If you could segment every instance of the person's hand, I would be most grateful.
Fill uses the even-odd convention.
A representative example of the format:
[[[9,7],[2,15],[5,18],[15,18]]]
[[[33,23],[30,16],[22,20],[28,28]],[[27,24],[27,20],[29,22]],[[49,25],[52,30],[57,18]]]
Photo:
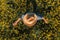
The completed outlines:
[[[13,26],[16,26],[21,19],[22,18],[18,18],[18,20],[13,23]]]
[[[30,17],[28,20],[28,14],[26,14],[23,19],[23,23],[29,27],[31,27],[35,25],[37,21],[37,17],[34,13],[34,17]]]

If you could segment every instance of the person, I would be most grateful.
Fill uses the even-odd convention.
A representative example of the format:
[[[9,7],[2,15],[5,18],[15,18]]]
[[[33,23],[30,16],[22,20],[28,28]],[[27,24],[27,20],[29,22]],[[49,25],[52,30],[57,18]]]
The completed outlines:
[[[25,25],[31,28],[33,26],[37,23],[38,20],[44,20],[45,23],[48,23],[48,21],[43,17],[36,15],[38,14],[32,13],[27,13],[24,15],[22,15],[22,17],[17,19],[13,24],[13,26],[15,26],[19,23],[18,22],[22,20]],[[31,17],[31,15],[32,15],[32,16]],[[29,18],[29,16],[30,16],[30,17]]]

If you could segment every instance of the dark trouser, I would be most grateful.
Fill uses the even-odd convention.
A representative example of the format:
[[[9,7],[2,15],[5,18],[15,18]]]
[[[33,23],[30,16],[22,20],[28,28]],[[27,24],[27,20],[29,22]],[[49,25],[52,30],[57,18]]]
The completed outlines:
[[[33,5],[33,12],[36,13],[36,11],[37,5],[35,0],[27,0],[27,5],[26,3],[27,8],[27,12],[31,12],[30,11],[28,8],[29,3],[30,5],[30,1]]]

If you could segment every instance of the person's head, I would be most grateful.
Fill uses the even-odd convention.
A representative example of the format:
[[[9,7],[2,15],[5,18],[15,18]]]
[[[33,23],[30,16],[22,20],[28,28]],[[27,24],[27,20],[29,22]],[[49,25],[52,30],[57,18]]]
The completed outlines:
[[[26,13],[28,16],[28,18],[33,17],[34,17],[34,13]]]
[[[26,14],[23,19],[23,23],[28,26],[31,27],[35,25],[37,21],[37,17],[36,14]],[[30,17],[29,18],[29,16],[30,16]]]

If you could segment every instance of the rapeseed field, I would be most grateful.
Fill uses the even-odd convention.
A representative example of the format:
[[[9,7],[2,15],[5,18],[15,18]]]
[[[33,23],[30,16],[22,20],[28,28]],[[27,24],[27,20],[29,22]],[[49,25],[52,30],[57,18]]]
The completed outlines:
[[[0,0],[0,40],[60,40],[60,0],[7,0]],[[20,16],[26,12],[27,12],[27,9],[30,9],[28,10],[33,11],[34,10],[34,6],[33,8],[34,5],[31,5],[33,4],[29,1],[32,1],[34,3],[34,1],[36,2],[36,7],[37,5],[36,10],[39,11],[40,14],[43,14],[44,17],[47,18],[49,23],[47,24],[45,24],[43,20],[38,21],[35,26],[34,24],[34,27],[30,28],[23,24],[23,22],[19,22],[17,26],[14,27],[12,24],[13,24],[13,22],[17,20]],[[26,7],[28,6],[28,8]],[[28,2],[27,3],[27,1],[28,1]],[[28,5],[27,5],[27,4],[28,4]]]

